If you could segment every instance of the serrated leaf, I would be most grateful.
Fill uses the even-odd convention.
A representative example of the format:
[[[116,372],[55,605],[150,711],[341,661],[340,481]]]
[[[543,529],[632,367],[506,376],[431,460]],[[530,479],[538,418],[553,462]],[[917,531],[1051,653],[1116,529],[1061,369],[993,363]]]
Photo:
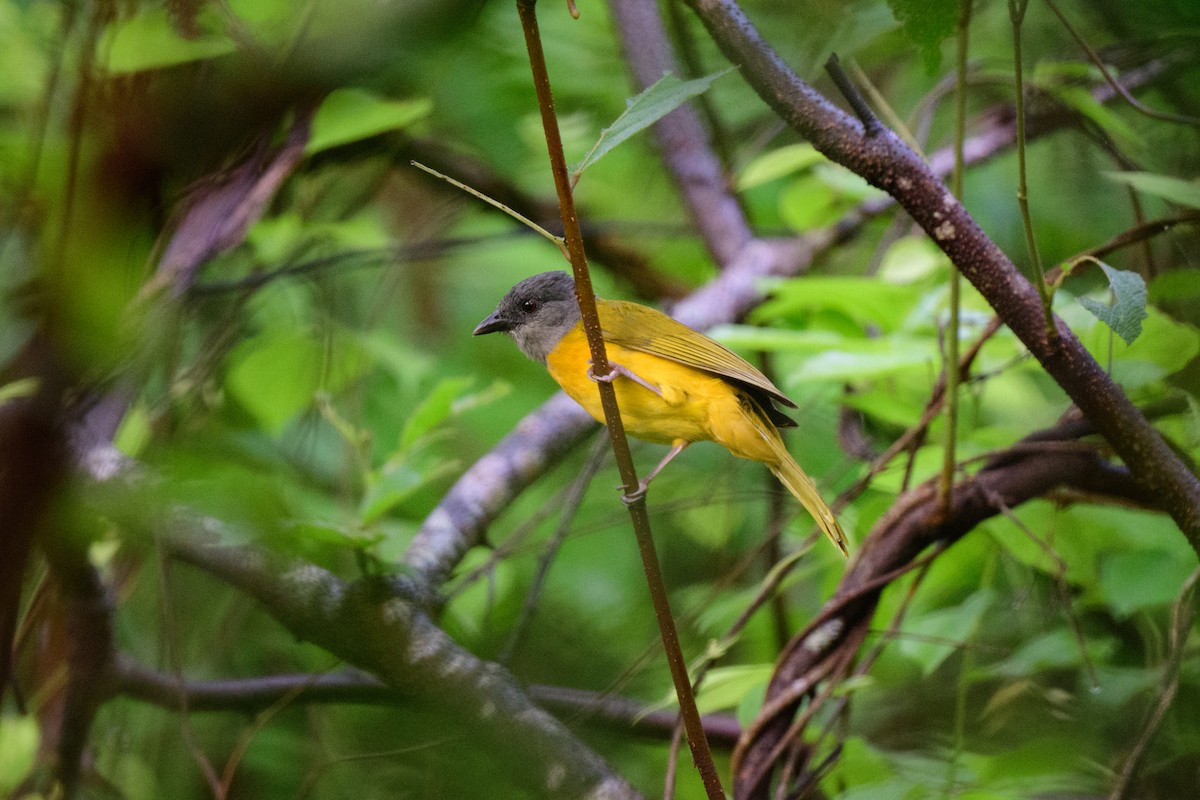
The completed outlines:
[[[1135,272],[1117,270],[1102,262],[1098,262],[1108,279],[1113,295],[1113,305],[1106,305],[1090,298],[1080,298],[1079,302],[1090,312],[1107,325],[1128,344],[1132,344],[1142,331],[1142,322],[1148,315],[1146,310],[1147,292],[1145,281]]]
[[[1130,186],[1138,191],[1156,196],[1168,201],[1200,210],[1200,183],[1164,175],[1146,172],[1105,172],[1106,177]]]
[[[732,67],[725,70],[685,82],[669,73],[628,102],[626,110],[617,118],[611,126],[603,130],[598,140],[591,150],[571,171],[576,177],[622,142],[656,122],[691,98],[705,92],[715,80],[732,71]]]
[[[888,0],[888,5],[896,19],[901,23],[905,33],[920,49],[926,70],[931,74],[940,66],[942,58],[940,44],[955,32],[960,14],[960,0]]]

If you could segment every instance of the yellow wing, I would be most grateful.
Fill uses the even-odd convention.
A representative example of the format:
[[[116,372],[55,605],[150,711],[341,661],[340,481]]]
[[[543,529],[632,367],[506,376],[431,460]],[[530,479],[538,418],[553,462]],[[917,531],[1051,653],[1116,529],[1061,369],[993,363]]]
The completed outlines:
[[[665,358],[691,367],[713,373],[758,389],[784,405],[795,408],[796,404],[781,391],[760,371],[739,356],[710,338],[656,310],[633,302],[598,300],[598,308],[603,338],[607,341],[634,350]]]

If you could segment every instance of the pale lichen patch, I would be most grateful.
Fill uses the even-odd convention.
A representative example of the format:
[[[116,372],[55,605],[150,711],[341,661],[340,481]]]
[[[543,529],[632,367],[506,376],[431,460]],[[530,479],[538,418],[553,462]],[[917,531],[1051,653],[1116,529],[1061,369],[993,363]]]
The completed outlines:
[[[283,576],[283,580],[306,594],[325,589],[330,582],[328,572],[314,565],[302,564],[290,570]]]
[[[806,650],[817,653],[821,652],[841,634],[845,623],[839,618],[834,618],[820,626],[805,638],[803,645]]]
[[[546,788],[551,792],[557,792],[562,786],[568,774],[567,768],[562,763],[553,763],[547,771],[546,782]]]
[[[585,800],[625,800],[629,798],[638,796],[633,790],[628,783],[617,777],[613,776],[607,778],[585,795]]]
[[[389,600],[384,603],[381,608],[381,615],[383,620],[386,624],[393,625],[397,623],[407,623],[411,620],[412,610],[410,604],[403,599],[397,597]]]
[[[956,239],[956,227],[952,222],[946,221],[937,227],[934,231],[935,238],[939,241],[944,241]]]

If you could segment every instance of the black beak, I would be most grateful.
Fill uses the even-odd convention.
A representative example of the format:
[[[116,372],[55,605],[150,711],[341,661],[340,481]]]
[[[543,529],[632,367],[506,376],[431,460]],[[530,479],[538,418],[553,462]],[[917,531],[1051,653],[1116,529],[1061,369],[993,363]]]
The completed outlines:
[[[511,331],[513,327],[513,323],[502,316],[498,310],[492,313],[477,325],[472,333],[476,336],[495,332],[506,332]]]

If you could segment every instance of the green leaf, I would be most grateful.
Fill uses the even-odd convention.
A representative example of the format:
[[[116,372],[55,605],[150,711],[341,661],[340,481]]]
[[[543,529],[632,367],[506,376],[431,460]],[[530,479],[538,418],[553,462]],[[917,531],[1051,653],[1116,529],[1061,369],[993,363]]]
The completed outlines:
[[[796,369],[787,373],[790,381],[812,380],[845,382],[878,378],[914,370],[935,371],[938,358],[936,341],[931,338],[917,338],[895,335],[879,338],[852,338],[825,331],[802,331],[740,326],[720,326],[709,331],[709,335],[734,349],[805,354],[812,355]]]
[[[1147,291],[1145,282],[1139,274],[1129,271],[1117,270],[1102,262],[1098,262],[1108,279],[1113,295],[1113,304],[1109,306],[1089,298],[1080,298],[1080,303],[1089,311],[1113,330],[1128,344],[1132,344],[1142,331],[1142,321],[1147,318]]]
[[[969,596],[959,605],[939,609],[905,621],[902,634],[895,645],[902,654],[919,664],[925,676],[932,674],[955,650],[969,642],[977,630],[985,612],[991,607],[995,595],[987,590],[979,590]]]
[[[1200,269],[1178,269],[1158,275],[1150,283],[1148,289],[1149,299],[1155,303],[1190,300],[1200,297]]]
[[[1027,677],[1045,670],[1076,667],[1083,663],[1079,642],[1070,628],[1062,627],[1026,642],[1007,658],[985,671],[991,674],[1006,677]],[[1109,638],[1085,638],[1084,644],[1092,661],[1105,661],[1115,649],[1115,641]]]
[[[226,379],[226,389],[269,433],[278,434],[293,416],[311,404],[317,391],[336,393],[367,368],[368,359],[359,345],[346,334],[335,335],[328,340],[309,331],[301,330],[256,337],[242,344],[230,356],[230,366]]]
[[[115,25],[108,34],[107,46],[100,49],[108,54],[107,71],[111,74],[126,74],[168,67],[189,62],[208,59],[234,52],[236,48],[233,41],[223,36],[205,36],[190,39],[183,36],[175,29],[165,9],[151,8]]]
[[[751,664],[747,665],[713,668],[708,674],[696,698],[698,708],[703,715],[737,707],[750,692],[764,687],[769,680],[773,671],[773,664]]]
[[[36,394],[39,384],[38,378],[19,378],[6,384],[0,385],[0,405],[1,405],[12,399],[31,397]]]
[[[743,170],[737,181],[737,189],[746,190],[801,171],[826,160],[824,156],[808,143],[788,145],[769,151],[751,161]]]
[[[732,71],[733,67],[690,81],[683,81],[669,73],[635,97],[628,101],[626,110],[617,118],[611,126],[603,130],[598,140],[586,156],[570,171],[577,177],[619,144],[659,120],[691,98],[705,92],[715,80]]]
[[[1171,202],[1200,210],[1200,183],[1164,175],[1146,172],[1105,172],[1105,176],[1111,179],[1128,185],[1138,191],[1156,196]]]
[[[1113,376],[1131,387],[1144,385],[1181,370],[1200,352],[1200,330],[1191,325],[1177,320],[1150,306],[1139,337],[1132,345],[1113,348]],[[1106,326],[1098,324],[1080,307],[1073,309],[1068,306],[1063,309],[1064,317],[1080,334],[1081,341],[1102,362],[1106,359],[1109,348],[1109,334]],[[1070,319],[1072,309],[1079,315],[1077,319]]]
[[[354,549],[365,549],[378,543],[383,535],[377,532],[364,532],[335,522],[323,520],[306,520],[295,522],[288,526],[288,531],[296,540],[305,544],[323,544],[338,547],[350,547]]]
[[[1066,105],[1092,121],[1104,131],[1126,147],[1135,147],[1143,145],[1143,137],[1118,114],[1113,109],[1097,100],[1090,90],[1084,86],[1075,84],[1066,86],[1056,86],[1051,90],[1053,95]]]
[[[816,174],[811,171],[792,179],[779,196],[779,215],[791,230],[800,231],[808,230],[830,224],[842,216],[846,204],[829,185]]]
[[[890,284],[907,284],[919,281],[927,277],[948,274],[950,262],[948,258],[929,237],[922,235],[911,235],[902,237],[894,242],[886,251],[881,260],[877,274],[879,282]]]
[[[875,325],[887,330],[897,329],[921,298],[922,290],[914,285],[899,285],[871,278],[849,276],[845,277],[808,277],[782,282],[772,289],[770,298],[751,314],[752,321],[760,322],[783,318],[792,319],[805,312],[834,311],[844,315],[862,325]]]
[[[331,92],[322,103],[313,120],[311,137],[304,151],[309,155],[331,148],[407,127],[431,113],[432,105],[429,99],[390,100],[361,89],[346,88]]]
[[[1158,550],[1140,550],[1110,554],[1103,560],[1100,570],[1099,590],[1106,603],[1120,616],[1127,616],[1141,609],[1167,604],[1175,600],[1185,579],[1196,566],[1195,559],[1180,559],[1177,554]]]
[[[888,4],[897,20],[902,24],[904,32],[920,49],[926,70],[930,75],[937,70],[942,60],[940,45],[945,39],[954,34],[959,18],[960,0],[888,0]]]
[[[370,480],[359,509],[360,523],[366,527],[397,506],[415,496],[419,491],[433,483],[455,472],[458,468],[458,462],[444,461],[425,468],[407,458],[399,458],[386,465]]]
[[[0,716],[0,792],[7,796],[28,777],[27,773],[33,765],[36,753],[39,734],[37,720],[33,715],[21,715],[7,712]]]
[[[473,378],[452,377],[441,380],[429,394],[410,414],[400,438],[400,445],[402,449],[410,447],[415,441],[445,420],[451,415],[455,400],[471,386]]]

